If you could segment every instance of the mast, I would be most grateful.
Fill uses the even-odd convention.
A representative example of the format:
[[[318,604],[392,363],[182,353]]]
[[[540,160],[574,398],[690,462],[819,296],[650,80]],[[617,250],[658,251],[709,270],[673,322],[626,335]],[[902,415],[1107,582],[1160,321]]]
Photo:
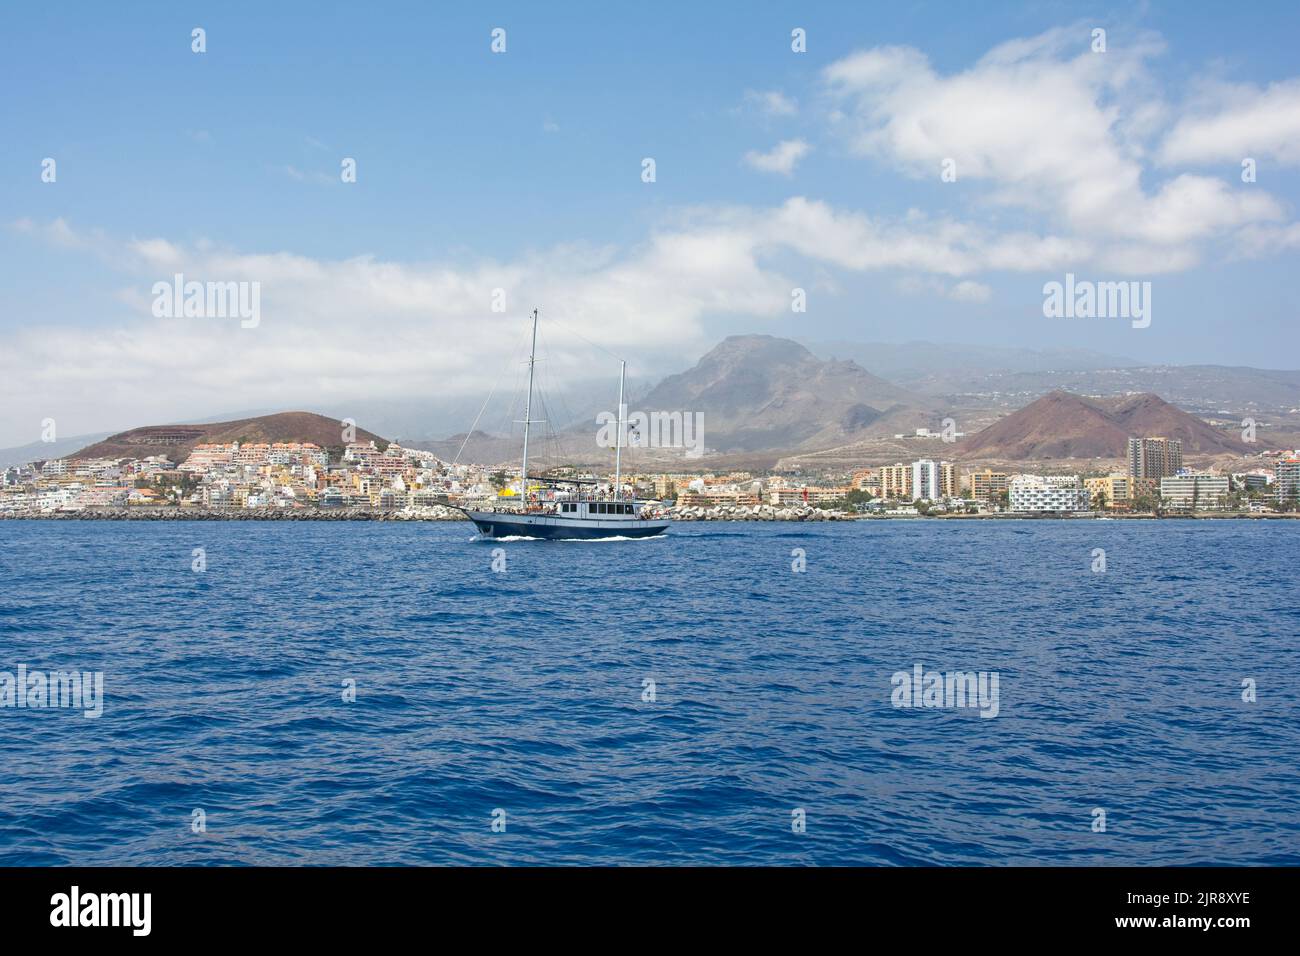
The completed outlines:
[[[625,423],[624,390],[626,362],[621,360],[620,367],[620,379],[618,405],[618,417],[616,441],[616,469],[614,495],[616,501],[620,499],[621,493],[621,452]]]
[[[538,318],[538,311],[535,307],[533,314],[532,333],[529,363],[529,375],[528,392],[525,409],[523,450],[521,468],[521,492],[523,496],[525,509],[528,502],[527,470],[529,435],[531,420],[531,404],[533,392],[536,343]]]

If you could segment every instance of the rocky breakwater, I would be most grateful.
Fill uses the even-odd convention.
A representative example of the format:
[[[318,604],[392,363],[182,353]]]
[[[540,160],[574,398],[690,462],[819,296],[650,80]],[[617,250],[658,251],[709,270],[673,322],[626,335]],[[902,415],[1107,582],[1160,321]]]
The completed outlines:
[[[6,513],[0,517],[54,520],[122,520],[275,521],[453,521],[467,520],[461,512],[443,505],[386,510],[359,507],[290,509],[286,508],[223,509],[131,507],[127,508],[92,508],[26,513]]]
[[[676,507],[664,510],[662,516],[679,521],[819,521],[851,520],[851,516],[838,512],[807,506],[787,506],[757,505],[752,506]]]

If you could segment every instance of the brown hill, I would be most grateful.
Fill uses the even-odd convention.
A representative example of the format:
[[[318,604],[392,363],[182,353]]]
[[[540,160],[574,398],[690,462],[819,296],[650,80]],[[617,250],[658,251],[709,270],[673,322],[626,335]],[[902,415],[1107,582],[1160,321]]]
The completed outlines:
[[[1087,398],[1058,390],[1046,395],[970,437],[961,445],[961,457],[1014,461],[1018,460],[1121,457],[1125,455],[1130,436],[1181,438],[1185,454],[1237,454],[1251,450],[1248,445],[1150,393],[1106,399]]]
[[[164,455],[178,464],[187,457],[195,444],[209,442],[311,442],[326,448],[344,445],[340,420],[308,412],[294,411],[233,421],[199,424],[184,424],[140,427],[110,436],[69,456],[74,459],[127,457],[136,458]],[[363,442],[373,440],[383,446],[387,440],[358,427],[355,440]]]

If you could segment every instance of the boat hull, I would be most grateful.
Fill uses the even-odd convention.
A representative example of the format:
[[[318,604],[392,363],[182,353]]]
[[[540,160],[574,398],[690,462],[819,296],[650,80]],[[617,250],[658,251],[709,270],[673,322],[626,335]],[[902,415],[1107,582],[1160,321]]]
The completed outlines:
[[[668,520],[634,519],[578,519],[550,515],[464,510],[466,514],[485,538],[526,537],[553,540],[593,540],[615,538],[644,538],[663,534],[671,524]]]

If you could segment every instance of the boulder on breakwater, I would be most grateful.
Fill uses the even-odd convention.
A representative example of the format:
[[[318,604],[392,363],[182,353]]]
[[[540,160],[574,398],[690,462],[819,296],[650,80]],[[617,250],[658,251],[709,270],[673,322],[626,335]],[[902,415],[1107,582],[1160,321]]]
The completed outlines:
[[[230,520],[249,521],[269,520],[282,521],[449,521],[467,520],[461,512],[444,506],[423,506],[402,509],[382,510],[360,507],[287,509],[277,508],[230,509],[131,507],[105,508],[101,507],[28,513],[5,513],[0,518],[60,520],[187,520],[210,521]]]
[[[778,506],[762,504],[754,506],[676,507],[664,510],[663,515],[673,520],[688,521],[813,521],[846,520],[851,517],[840,512],[830,511],[810,506]]]

